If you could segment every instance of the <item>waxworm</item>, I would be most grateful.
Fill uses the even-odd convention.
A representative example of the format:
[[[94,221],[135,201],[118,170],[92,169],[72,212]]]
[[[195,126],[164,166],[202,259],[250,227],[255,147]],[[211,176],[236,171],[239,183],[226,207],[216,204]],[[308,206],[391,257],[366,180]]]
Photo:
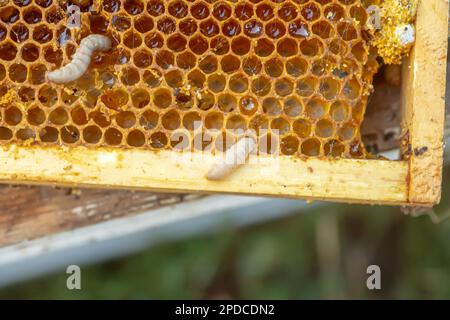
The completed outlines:
[[[254,139],[250,137],[245,137],[241,139],[228,150],[225,153],[224,157],[217,163],[212,165],[205,177],[209,180],[221,180],[235,170],[239,165],[244,164],[249,156],[254,150],[256,146],[256,143]]]
[[[73,56],[71,62],[57,70],[47,72],[47,79],[56,83],[68,83],[78,79],[86,72],[91,61],[93,52],[97,50],[106,51],[110,49],[112,45],[111,40],[107,37],[102,35],[94,34],[86,37],[81,40],[80,45]]]

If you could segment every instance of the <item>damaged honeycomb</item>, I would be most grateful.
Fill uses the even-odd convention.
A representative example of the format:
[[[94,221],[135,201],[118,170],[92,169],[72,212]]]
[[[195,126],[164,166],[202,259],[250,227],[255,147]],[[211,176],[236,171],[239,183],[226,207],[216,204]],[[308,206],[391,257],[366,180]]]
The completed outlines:
[[[360,129],[373,77],[379,66],[368,43],[370,35],[365,26],[368,19],[367,6],[379,2],[375,0],[251,0],[245,1],[149,0],[62,1],[50,0],[13,0],[0,5],[0,140],[3,144],[16,143],[55,145],[109,146],[134,148],[224,151],[251,128],[260,142],[259,152],[280,152],[285,155],[361,157],[367,156],[360,137]],[[95,52],[87,73],[77,81],[64,85],[49,83],[45,77],[46,71],[55,70],[68,63],[81,39],[90,34],[105,34],[113,41],[113,49],[109,52]],[[81,27],[69,29],[67,9],[72,3],[81,7]]]

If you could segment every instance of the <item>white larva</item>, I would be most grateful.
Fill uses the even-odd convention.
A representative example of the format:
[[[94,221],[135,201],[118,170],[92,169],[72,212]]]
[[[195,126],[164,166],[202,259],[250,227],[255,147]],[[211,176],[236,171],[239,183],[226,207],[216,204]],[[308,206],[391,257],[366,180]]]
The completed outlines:
[[[239,165],[244,164],[251,153],[255,150],[256,144],[254,138],[249,137],[245,137],[241,139],[228,150],[225,153],[224,157],[217,163],[212,166],[206,174],[206,178],[209,180],[221,180],[235,170]]]
[[[395,34],[398,38],[401,45],[404,46],[408,46],[412,45],[415,41],[415,30],[413,25],[411,24],[403,24],[396,27]]]
[[[112,45],[111,40],[107,37],[102,35],[94,34],[86,37],[81,40],[80,45],[73,56],[71,62],[57,70],[47,72],[47,79],[56,83],[68,83],[78,79],[86,72],[91,61],[93,52],[97,50],[106,51],[110,49]]]

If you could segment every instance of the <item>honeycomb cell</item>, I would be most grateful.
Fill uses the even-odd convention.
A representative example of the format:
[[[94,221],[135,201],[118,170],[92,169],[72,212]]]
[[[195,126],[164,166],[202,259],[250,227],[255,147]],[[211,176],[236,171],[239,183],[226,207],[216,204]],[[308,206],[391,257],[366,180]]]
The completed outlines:
[[[193,52],[198,55],[203,55],[201,54],[205,53],[208,48],[208,43],[206,39],[199,35],[195,36],[189,40],[189,47],[191,50]]]
[[[309,138],[302,142],[301,147],[302,154],[306,155],[307,156],[319,156],[321,152],[321,145],[319,140],[315,138]]]
[[[364,25],[366,24],[368,18],[366,9],[359,5],[354,5],[356,6],[351,7],[350,12],[350,16],[358,22],[359,24]]]
[[[208,113],[206,116],[205,121],[205,127],[210,130],[221,130],[222,126],[223,128],[224,118],[222,114],[223,113],[216,112],[212,113]]]
[[[154,91],[153,96],[153,101],[154,105],[160,108],[165,108],[169,107],[172,102],[172,96],[171,92],[167,89],[163,88],[161,88]]]
[[[83,138],[84,141],[91,144],[96,144],[101,140],[102,136],[102,132],[100,128],[94,125],[92,125],[84,128],[82,132]]]
[[[0,18],[3,22],[8,24],[12,24],[19,20],[20,18],[20,13],[18,9],[12,6],[7,6],[0,9]]]
[[[84,109],[80,106],[77,106],[73,108],[71,112],[71,118],[74,124],[79,125],[84,125],[88,123],[88,118],[86,113]]]
[[[159,121],[159,114],[151,110],[145,110],[147,111],[143,112],[139,120],[139,125],[143,128],[147,130],[149,130],[153,129],[157,126]]]
[[[173,150],[177,151],[181,151],[188,150],[190,147],[190,137],[189,133],[180,129],[172,132],[170,136],[170,145]]]
[[[40,25],[33,29],[33,39],[41,44],[49,42],[53,37],[53,33],[51,29],[48,26],[44,25]]]
[[[358,35],[356,30],[354,26],[351,23],[347,22],[340,22],[337,27],[337,31],[341,37],[344,41],[350,41],[356,39]]]
[[[264,3],[260,4],[256,7],[256,14],[260,20],[261,19],[263,21],[267,21],[273,18],[274,16],[274,11],[273,7],[270,4]]]
[[[9,42],[1,44],[0,45],[0,59],[7,61],[11,61],[12,60],[16,57],[18,49],[17,48],[15,45]]]
[[[82,13],[82,29],[70,29],[67,24],[66,3],[49,0],[13,0],[0,7],[0,98],[12,90],[21,104],[20,108],[9,103],[3,106],[1,116],[0,139],[18,141],[34,140],[38,143],[102,145],[130,148],[168,148],[172,150],[223,151],[237,141],[247,127],[258,136],[259,152],[294,156],[365,157],[366,153],[360,137],[359,127],[363,119],[373,74],[377,71],[376,53],[371,51],[368,43],[367,30],[363,30],[368,18],[365,7],[379,2],[354,0],[278,0],[222,1],[210,0],[107,0],[103,1],[79,0],[71,2],[80,6]],[[96,52],[93,56],[88,72],[76,81],[64,86],[49,85],[44,77],[47,70],[55,70],[70,61],[81,39],[90,33],[105,34],[111,38],[114,48],[107,54]]]
[[[188,130],[193,131],[200,128],[202,119],[200,115],[196,112],[187,112],[183,117],[182,123],[183,123],[184,128],[186,128]]]
[[[183,84],[183,73],[179,70],[175,70],[177,69],[173,70],[172,70],[165,73],[164,77],[167,84],[168,85],[173,88],[178,88],[182,86]]]
[[[47,70],[44,64],[37,64],[32,66],[31,65],[29,79],[31,83],[37,85],[37,84],[41,84],[45,82],[45,74]]]
[[[241,31],[241,27],[239,22],[233,19],[229,19],[231,20],[227,20],[222,26],[222,32],[225,36],[229,37],[233,37],[238,35]]]
[[[216,36],[218,37],[213,38],[210,43],[210,48],[213,53],[217,55],[222,55],[227,54],[230,48],[230,45],[228,41],[225,37],[221,36]]]
[[[134,32],[130,31],[132,32],[127,32],[124,36],[123,42],[125,46],[131,49],[134,49],[139,47],[142,43],[142,39],[138,33]]]
[[[311,96],[315,91],[316,93],[317,82],[318,82],[316,78],[311,76],[307,76],[298,80],[296,84],[296,91],[300,96],[307,97]]]
[[[204,36],[209,37],[213,37],[219,34],[220,30],[220,28],[218,24],[212,19],[209,19],[200,23],[200,31]]]
[[[181,33],[187,36],[191,36],[192,35],[196,32],[198,28],[197,24],[195,20],[190,18],[188,18],[179,22],[179,29]]]
[[[268,120],[266,116],[262,115],[257,115],[253,117],[252,117],[249,124],[249,128],[253,130],[258,136],[266,134],[268,129]]]
[[[107,128],[104,134],[104,139],[107,145],[115,146],[121,144],[123,137],[123,135],[118,129],[114,128]]]
[[[306,60],[299,57],[295,57],[290,59],[286,62],[286,72],[290,75],[294,77],[299,77],[307,72],[308,68],[308,63]]]
[[[256,38],[262,35],[263,31],[264,28],[262,23],[260,21],[253,19],[244,24],[244,29],[243,27],[244,33],[245,35],[251,38]]]
[[[237,108],[237,101],[235,97],[233,95],[229,94],[221,94],[218,98],[218,106],[221,111],[226,112],[226,113],[231,112]]]
[[[270,97],[265,99],[264,99],[262,104],[263,112],[270,116],[276,116],[280,114],[282,109],[281,103],[280,103],[279,99],[273,98],[274,97]]]
[[[11,139],[13,135],[12,131],[8,128],[3,126],[0,126],[0,140],[9,140]]]
[[[280,96],[286,96],[292,93],[294,86],[293,82],[290,79],[286,78],[277,79],[274,85],[275,92]]]
[[[204,91],[200,91],[197,95],[198,103],[198,108],[205,111],[210,109],[214,106],[215,102],[215,95],[209,91],[205,90]]]
[[[212,73],[216,71],[218,67],[218,62],[217,58],[213,55],[209,55],[205,57],[204,57],[199,60],[199,67],[204,73],[208,74]]]
[[[211,91],[218,93],[223,91],[226,85],[226,77],[222,74],[213,74],[209,76],[207,81],[208,87]]]
[[[121,1],[119,0],[106,0],[102,1],[102,8],[106,11],[110,13],[114,13],[119,11],[121,7]]]
[[[260,76],[252,80],[251,87],[252,92],[258,96],[264,96],[268,94],[270,92],[271,88],[271,83],[270,79],[264,76]]]
[[[168,141],[167,136],[162,132],[154,132],[150,137],[150,145],[154,148],[160,149],[165,147],[167,145]]]
[[[15,24],[11,29],[10,33],[10,37],[14,42],[19,43],[26,41],[29,37],[29,31],[27,27],[23,24],[19,23],[20,24]]]
[[[25,81],[27,77],[27,68],[22,64],[11,64],[8,70],[9,78],[14,82],[21,83]]]
[[[288,57],[292,56],[297,55],[298,51],[298,47],[297,43],[294,39],[286,38],[277,42],[277,52],[280,56],[284,57]]]
[[[327,156],[337,157],[341,157],[345,150],[345,145],[340,142],[337,140],[333,139],[329,141],[324,145],[324,154]]]
[[[283,135],[289,132],[290,130],[290,123],[285,119],[280,117],[272,120],[270,125],[272,133],[278,135]]]
[[[30,128],[22,128],[24,129],[19,129],[16,133],[17,140],[18,139],[24,141],[31,139],[34,140],[36,136],[35,132]]]
[[[210,11],[207,4],[203,2],[198,2],[191,6],[190,11],[192,16],[196,19],[201,20],[206,18],[210,15]]]
[[[212,11],[214,17],[219,21],[223,21],[227,19],[231,16],[232,12],[231,8],[228,4],[224,3],[218,3],[214,5],[213,13]],[[205,17],[209,15],[209,10],[207,9],[203,9],[204,13],[199,18],[197,14],[192,13],[195,18],[200,19],[204,16],[206,16]],[[197,9],[195,10],[198,10],[197,6],[195,5],[192,7]]]
[[[303,110],[303,106],[301,101],[295,96],[290,96],[285,99],[283,105],[283,110],[286,115],[290,117],[295,118],[299,116],[302,112]]]
[[[310,3],[302,7],[301,13],[304,19],[308,21],[313,21],[319,19],[321,12],[320,14],[320,9],[317,5],[313,3]]]
[[[317,122],[315,128],[315,132],[316,136],[323,138],[327,138],[333,136],[334,131],[333,127],[333,123],[330,120],[326,119],[322,119]]]
[[[299,148],[299,141],[295,136],[289,135],[290,136],[283,137],[280,143],[280,149],[283,155],[292,155],[297,153]]]
[[[199,88],[203,88],[204,85],[206,81],[206,77],[205,76],[201,71],[197,70],[192,70],[188,75],[188,80],[190,84],[194,87]]]
[[[229,80],[229,86],[230,90],[236,93],[243,93],[247,91],[248,89],[248,80],[245,75],[241,74],[234,74]]]
[[[323,45],[321,41],[315,38],[311,38],[313,39],[307,39],[303,40],[300,44],[300,49],[302,53],[306,56],[310,56],[311,57],[321,55],[323,51]]]
[[[124,106],[126,105],[129,99],[128,93],[125,90],[121,89],[115,89],[113,90],[106,90],[102,96],[101,95],[101,100],[105,105],[107,107],[114,110],[119,110]]]
[[[295,5],[290,3],[285,3],[287,4],[282,5],[282,7],[278,9],[277,13],[280,18],[285,21],[288,22],[294,19],[298,16],[298,11]]]
[[[332,21],[339,21],[344,18],[345,14],[345,12],[343,8],[340,5],[336,4],[332,4],[330,5],[325,7],[324,12],[324,17],[329,20]]]
[[[130,111],[121,111],[116,115],[115,120],[118,126],[122,127],[122,128],[126,129],[130,128],[134,126],[136,122],[136,118],[134,113]]]
[[[318,119],[324,116],[327,111],[327,106],[326,102],[320,99],[315,98],[308,101],[305,108],[306,114],[310,119]]]
[[[312,25],[312,32],[316,35],[323,39],[327,39],[331,37],[333,34],[334,29],[333,28],[331,24],[325,21],[318,21]]]
[[[144,145],[146,141],[146,138],[144,134],[140,131],[135,129],[135,130],[130,131],[127,136],[126,141],[129,146],[136,147],[140,147]]]
[[[352,124],[348,123],[344,123],[339,129],[338,131],[338,135],[339,137],[342,141],[351,140],[354,136],[356,132],[356,128]]]
[[[273,59],[268,60],[264,65],[265,72],[270,76],[276,78],[282,75],[283,71],[284,71],[284,67],[283,63],[280,59],[276,58],[271,58]]]
[[[132,15],[137,15],[141,13],[144,9],[144,5],[143,1],[137,0],[125,0],[124,3],[124,8],[126,11],[127,12]]]
[[[329,77],[322,79],[319,86],[319,90],[323,97],[328,100],[331,100],[336,98],[340,91],[340,85],[339,83],[336,79]]]
[[[69,125],[67,126],[65,126],[60,129],[60,136],[62,141],[69,144],[72,144],[78,141],[80,137],[80,133],[78,129],[76,127]]]
[[[131,26],[131,21],[129,18],[122,16],[114,16],[111,21],[112,25],[117,31],[122,32],[128,30]],[[135,24],[135,29],[138,30],[139,26],[137,29]]]
[[[4,112],[4,121],[9,125],[13,126],[19,124],[22,120],[22,112],[19,108],[15,107],[8,107]]]
[[[226,121],[226,129],[236,134],[243,133],[246,129],[247,128],[247,124],[245,118],[239,115],[231,115]]]
[[[279,141],[276,136],[269,133],[260,137],[258,140],[258,148],[260,153],[265,154],[276,154],[279,150]]]
[[[234,13],[237,19],[238,18],[240,20],[245,21],[249,19],[253,16],[254,12],[253,11],[253,6],[247,3],[241,3],[237,4],[234,10]]]
[[[164,17],[160,19],[159,19],[157,23],[157,29],[163,33],[165,34],[169,34],[173,33],[176,29],[176,21],[173,19],[169,17]]]
[[[156,17],[161,15],[165,12],[165,8],[163,0],[152,0],[147,2],[147,10],[151,15]]]
[[[177,55],[176,60],[177,66],[180,68],[189,70],[194,68],[195,67],[197,63],[197,59],[195,55],[187,51]]]
[[[57,66],[61,66],[63,59],[63,53],[61,49],[55,49],[51,46],[48,46],[43,49],[44,59],[48,62]]]
[[[187,44],[187,40],[180,34],[172,34],[167,40],[167,45],[169,49],[175,52],[180,52],[186,49]]]
[[[182,1],[173,1],[169,3],[168,10],[169,14],[179,19],[184,17],[188,14],[189,10],[187,4]]]
[[[53,7],[46,11],[45,18],[46,21],[51,24],[57,24],[64,19],[65,15],[65,12],[56,7]],[[41,21],[40,11],[34,11],[34,10],[30,12],[30,15],[24,20],[30,20],[30,23],[37,23]]]
[[[235,72],[239,70],[241,62],[239,58],[233,55],[226,55],[228,56],[224,56],[221,61],[221,65],[222,71],[223,71],[230,74]]]
[[[271,38],[276,39],[280,38],[284,36],[286,32],[286,29],[284,25],[285,24],[278,20],[273,20],[271,21],[265,25],[265,34]]]
[[[231,44],[231,48],[234,54],[241,55],[241,56],[246,54],[250,51],[251,45],[251,43],[249,39],[245,37],[238,37],[233,39]]]
[[[255,56],[252,56],[244,58],[243,63],[243,69],[246,74],[250,76],[252,76],[256,75],[260,73],[262,69],[262,64],[260,60]]]
[[[69,116],[66,110],[62,107],[57,107],[57,108],[51,111],[49,115],[49,120],[52,124],[57,125],[62,125],[66,124],[69,119]]]
[[[262,38],[264,39],[258,39],[257,43],[254,49],[256,54],[261,57],[266,57],[272,54],[272,53],[275,49],[275,47],[272,41],[268,40],[270,39]]]
[[[93,120],[96,124],[102,127],[108,127],[111,123],[111,119],[109,115],[110,114],[105,114],[104,112],[100,111],[94,111],[89,113],[89,118]]]

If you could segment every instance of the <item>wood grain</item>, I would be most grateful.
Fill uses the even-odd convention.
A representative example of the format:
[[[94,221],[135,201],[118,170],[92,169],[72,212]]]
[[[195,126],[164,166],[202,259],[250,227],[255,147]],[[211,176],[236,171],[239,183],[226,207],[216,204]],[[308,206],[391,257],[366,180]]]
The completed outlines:
[[[171,194],[136,191],[128,191],[93,189],[75,190],[67,188],[12,186],[0,186],[0,247],[57,233],[121,217],[128,216],[193,199],[193,196],[184,194]]]
[[[443,157],[443,142],[445,111],[445,98],[448,34],[448,0],[427,0],[419,2],[416,24],[416,42],[409,57],[403,67],[402,100],[402,125],[404,129],[405,143],[405,158],[409,159],[409,187],[408,202],[417,205],[432,205],[440,201],[441,192]]]

